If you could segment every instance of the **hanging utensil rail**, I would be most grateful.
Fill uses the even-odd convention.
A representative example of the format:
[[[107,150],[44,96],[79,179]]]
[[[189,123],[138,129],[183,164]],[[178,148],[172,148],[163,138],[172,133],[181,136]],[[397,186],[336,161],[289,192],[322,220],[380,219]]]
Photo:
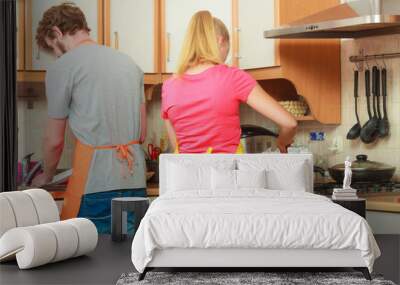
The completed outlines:
[[[366,61],[383,59],[396,58],[400,58],[400,53],[384,53],[382,54],[365,55],[351,56],[349,57],[349,61],[354,63],[358,62],[362,62]]]

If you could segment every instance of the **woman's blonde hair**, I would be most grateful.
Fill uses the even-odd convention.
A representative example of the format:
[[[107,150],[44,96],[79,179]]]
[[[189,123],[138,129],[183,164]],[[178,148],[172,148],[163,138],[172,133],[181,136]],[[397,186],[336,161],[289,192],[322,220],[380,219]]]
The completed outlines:
[[[185,36],[178,63],[177,72],[176,72],[178,76],[183,75],[189,68],[198,64],[204,63],[221,64],[222,62],[220,58],[220,52],[218,47],[217,36],[220,36],[229,43],[229,33],[223,22],[217,18],[213,17],[209,11],[200,11],[192,16],[188,29]]]

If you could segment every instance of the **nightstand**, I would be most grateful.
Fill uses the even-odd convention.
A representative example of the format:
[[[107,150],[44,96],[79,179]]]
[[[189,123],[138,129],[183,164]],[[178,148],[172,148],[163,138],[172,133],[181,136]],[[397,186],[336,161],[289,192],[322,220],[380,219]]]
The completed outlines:
[[[358,198],[353,200],[348,200],[332,199],[333,202],[340,205],[345,208],[356,213],[364,218],[366,217],[366,199],[362,198]]]
[[[111,211],[112,213],[111,217],[112,223],[111,231],[112,241],[122,241],[126,238],[126,234],[123,233],[123,229],[126,225],[126,219],[123,224],[123,212],[133,212],[135,215],[135,233],[138,228],[140,223],[146,212],[149,206],[149,198],[141,197],[119,197],[117,198],[113,198],[111,202]]]

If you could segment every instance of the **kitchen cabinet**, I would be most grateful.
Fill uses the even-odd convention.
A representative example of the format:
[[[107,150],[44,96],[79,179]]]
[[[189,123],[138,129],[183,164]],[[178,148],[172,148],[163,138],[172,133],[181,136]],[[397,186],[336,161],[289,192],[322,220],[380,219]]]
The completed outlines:
[[[54,61],[54,57],[40,50],[39,49],[36,43],[35,36],[39,21],[41,20],[44,12],[51,7],[66,2],[63,0],[26,0],[25,4],[26,8],[25,15],[25,23],[26,31],[25,46],[26,58],[25,69],[28,70],[46,70],[50,64]],[[102,44],[103,31],[102,33],[102,0],[74,0],[73,3],[80,7],[85,14],[88,25],[91,30],[90,34],[92,38]]]
[[[160,83],[171,75],[176,69],[179,55],[189,21],[193,14],[200,10],[207,10],[224,22],[231,34],[231,53],[228,57],[227,64],[232,64],[246,70],[254,78],[260,82],[261,86],[277,100],[297,100],[299,95],[304,97],[310,108],[310,114],[297,119],[301,121],[315,120],[325,124],[339,124],[341,120],[341,92],[340,39],[288,39],[272,40],[263,38],[263,31],[275,26],[285,25],[319,11],[339,4],[340,0],[254,0],[250,1],[240,0],[88,0],[76,0],[77,5],[82,8],[92,29],[92,37],[131,56],[145,72],[144,80],[147,87]],[[38,51],[34,40],[37,24],[44,10],[53,5],[63,2],[63,0],[17,0],[20,18],[18,29],[18,68],[23,71],[18,72],[18,81],[44,81],[44,71],[52,60],[50,56]]]
[[[17,31],[16,41],[17,49],[17,70],[23,70],[25,66],[24,65],[24,58],[25,60],[24,50],[25,44],[24,40],[25,30],[24,20],[25,6],[25,0],[17,0],[16,3],[16,15],[17,19],[16,23]]]
[[[246,0],[237,0],[237,26],[235,29],[237,44],[237,50],[234,56],[237,60],[234,64],[243,69],[262,68],[276,66],[277,64],[276,40],[272,39],[265,39],[263,36],[263,32],[274,27],[276,20],[275,16],[277,5],[275,5],[276,0],[254,0],[250,1]]]
[[[280,39],[276,46],[279,57],[279,66],[267,68],[260,68],[247,71],[263,85],[267,88],[270,83],[268,81],[281,78],[285,80],[279,82],[280,85],[273,89],[278,90],[274,97],[278,100],[296,100],[299,94],[304,97],[310,108],[311,114],[305,117],[300,118],[300,120],[316,120],[324,124],[340,124],[341,120],[341,90],[340,39]],[[306,3],[302,0],[277,0],[276,15],[275,13],[277,25],[285,25],[322,10],[338,5],[340,0],[310,0]],[[289,85],[294,86],[295,92],[290,94],[285,94],[279,90],[287,90]]]
[[[231,35],[232,19],[232,0],[184,0],[163,0],[162,2],[164,14],[164,21],[162,25],[162,34],[164,42],[163,72],[174,72],[176,69],[183,41],[190,19],[196,11],[205,10],[210,11],[213,16],[219,18],[227,27]],[[228,54],[227,64],[232,63],[232,56]]]
[[[113,47],[129,55],[140,67],[146,73],[153,73],[158,72],[158,57],[156,45],[159,41],[156,37],[158,31],[156,31],[158,19],[156,19],[158,0],[106,0],[105,3],[105,39],[106,45]]]

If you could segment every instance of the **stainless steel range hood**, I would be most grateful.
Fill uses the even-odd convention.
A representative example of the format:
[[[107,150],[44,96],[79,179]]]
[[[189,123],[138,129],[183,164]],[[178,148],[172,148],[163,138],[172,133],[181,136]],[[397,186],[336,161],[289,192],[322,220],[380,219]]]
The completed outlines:
[[[357,0],[336,6],[309,16],[281,27],[263,32],[265,38],[299,38],[303,39],[308,38],[355,38],[379,35],[400,33],[400,0]]]

